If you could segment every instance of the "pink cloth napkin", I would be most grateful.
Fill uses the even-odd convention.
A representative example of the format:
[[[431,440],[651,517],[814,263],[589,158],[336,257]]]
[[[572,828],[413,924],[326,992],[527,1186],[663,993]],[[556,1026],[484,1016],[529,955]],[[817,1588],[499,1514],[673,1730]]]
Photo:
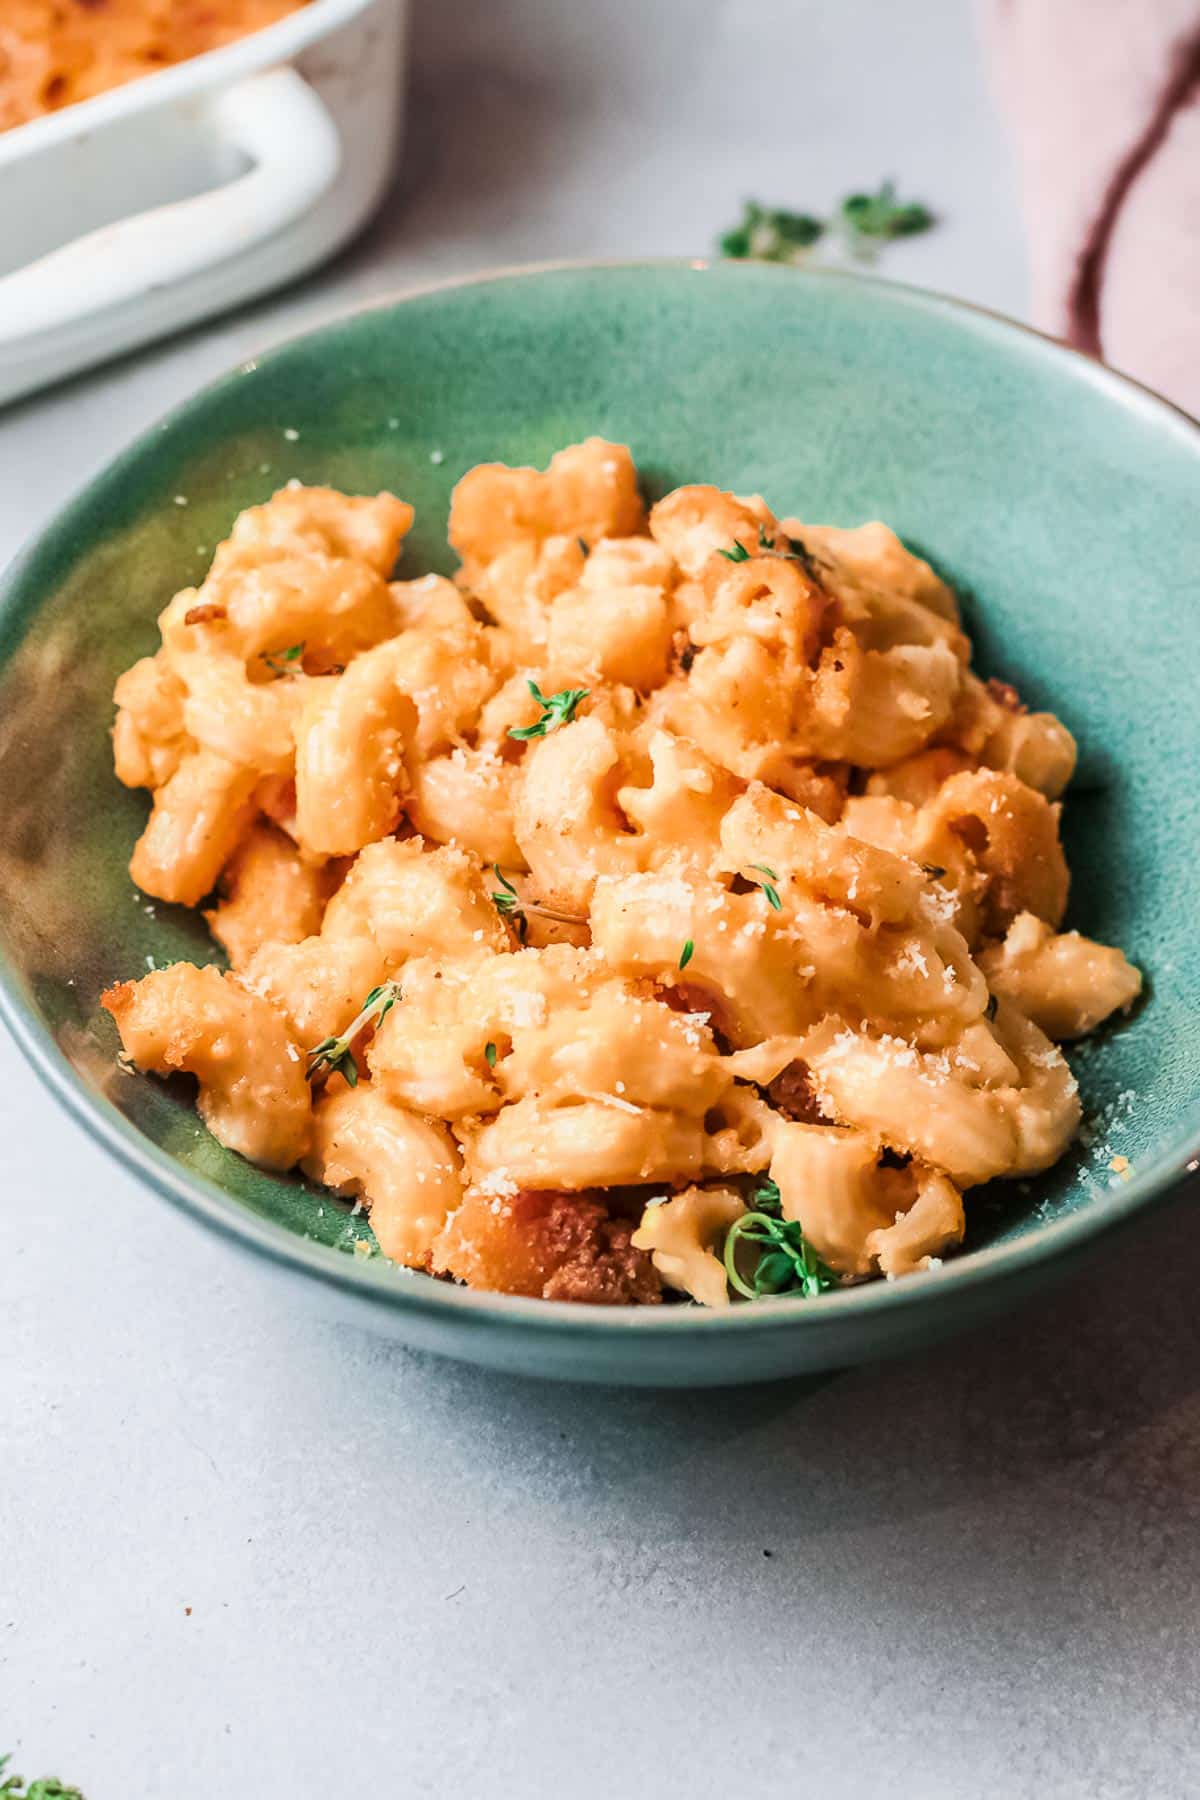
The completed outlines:
[[[983,0],[1003,99],[1014,126],[1025,196],[1032,263],[1034,320],[1038,325],[1150,385],[1192,413],[1200,416],[1200,0]]]

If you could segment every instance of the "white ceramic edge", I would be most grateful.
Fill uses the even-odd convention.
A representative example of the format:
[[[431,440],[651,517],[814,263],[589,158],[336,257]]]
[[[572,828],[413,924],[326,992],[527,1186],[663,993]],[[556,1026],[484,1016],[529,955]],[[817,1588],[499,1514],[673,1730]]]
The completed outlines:
[[[0,183],[3,179],[6,138],[24,140],[18,147],[25,162],[34,154],[85,156],[97,129],[144,120],[148,131],[159,116],[186,110],[209,115],[250,85],[267,79],[263,69],[287,70],[286,57],[298,58],[295,85],[307,80],[312,106],[328,113],[340,163],[330,180],[309,181],[307,204],[278,217],[275,228],[235,236],[230,253],[192,261],[190,273],[168,280],[142,262],[140,282],[127,285],[124,298],[34,333],[0,340],[0,406],[292,281],[337,251],[370,218],[395,170],[394,148],[402,133],[406,90],[404,43],[409,0],[314,0],[311,8],[245,39],[0,136]],[[212,206],[228,218],[220,190],[125,219],[99,233],[101,249],[127,229],[151,242],[180,222],[190,206]],[[369,52],[361,71],[339,62],[339,47],[366,43]],[[96,247],[85,235],[73,245],[88,257]],[[3,279],[18,282],[34,264]],[[346,69],[362,77],[347,84]]]
[[[343,158],[338,128],[313,88],[288,64],[250,74],[206,97],[201,121],[217,140],[241,149],[251,162],[246,174],[198,195],[138,211],[102,228],[90,230],[0,278],[0,344],[13,354],[59,330],[85,328],[111,307],[132,303],[153,286],[183,283],[203,270],[238,255],[302,217],[334,183]]]
[[[139,78],[54,113],[0,133],[0,169],[65,141],[88,138],[111,123],[201,95],[214,85],[231,83],[266,66],[288,61],[370,8],[380,0],[312,0],[300,12],[215,50]],[[396,0],[382,0],[382,4],[396,4]]]

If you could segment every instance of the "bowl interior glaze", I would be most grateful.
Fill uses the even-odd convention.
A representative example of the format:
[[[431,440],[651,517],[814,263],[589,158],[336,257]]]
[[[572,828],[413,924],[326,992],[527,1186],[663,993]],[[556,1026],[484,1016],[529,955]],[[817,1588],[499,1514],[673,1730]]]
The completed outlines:
[[[743,265],[650,264],[532,271],[429,290],[299,339],[200,394],[118,458],[9,571],[0,596],[0,969],[7,1022],[63,1099],[153,1186],[281,1266],[306,1271],[399,1335],[437,1349],[531,1372],[623,1381],[731,1381],[843,1363],[919,1342],[1010,1303],[1105,1228],[1124,1220],[1179,1178],[1200,1143],[1200,941],[1196,936],[1197,748],[1195,672],[1200,666],[1200,433],[1155,398],[1038,337],[945,300],[862,278]],[[299,1181],[268,1176],[224,1150],[200,1128],[185,1088],[118,1072],[100,990],[157,962],[215,957],[200,918],[137,894],[125,867],[148,804],[113,778],[108,737],[115,675],[158,643],[154,618],[176,589],[198,581],[236,514],[291,478],[364,492],[390,486],[418,509],[401,572],[451,569],[444,528],[452,485],[478,461],[537,462],[591,432],[630,443],[651,497],[692,479],[764,494],[778,511],[847,525],[882,517],[959,588],[980,671],[1014,680],[1030,704],[1059,712],[1082,746],[1063,828],[1074,879],[1069,924],[1121,946],[1147,973],[1147,998],[1130,1021],[1072,1052],[1088,1121],[1083,1140],[1048,1177],[970,1196],[968,1251],[937,1273],[802,1303],[781,1301],[716,1316],[688,1307],[616,1313],[463,1293],[353,1252],[371,1239],[364,1221]]]

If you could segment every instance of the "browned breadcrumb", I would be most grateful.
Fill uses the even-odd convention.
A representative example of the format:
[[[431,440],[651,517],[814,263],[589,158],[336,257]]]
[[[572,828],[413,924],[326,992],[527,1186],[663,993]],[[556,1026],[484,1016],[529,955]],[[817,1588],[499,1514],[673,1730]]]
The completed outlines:
[[[648,1255],[631,1247],[631,1223],[614,1217],[594,1195],[522,1191],[511,1197],[469,1196],[452,1216],[433,1246],[433,1268],[477,1288],[593,1304],[656,1303],[661,1297],[661,1283]]]

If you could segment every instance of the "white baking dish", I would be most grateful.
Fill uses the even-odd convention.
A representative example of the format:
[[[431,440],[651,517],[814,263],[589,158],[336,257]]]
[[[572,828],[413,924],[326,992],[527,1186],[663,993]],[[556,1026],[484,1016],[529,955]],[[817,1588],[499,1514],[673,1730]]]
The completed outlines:
[[[0,135],[0,403],[278,285],[327,257],[365,222],[391,177],[402,118],[406,0],[314,0],[301,11],[258,33]]]

